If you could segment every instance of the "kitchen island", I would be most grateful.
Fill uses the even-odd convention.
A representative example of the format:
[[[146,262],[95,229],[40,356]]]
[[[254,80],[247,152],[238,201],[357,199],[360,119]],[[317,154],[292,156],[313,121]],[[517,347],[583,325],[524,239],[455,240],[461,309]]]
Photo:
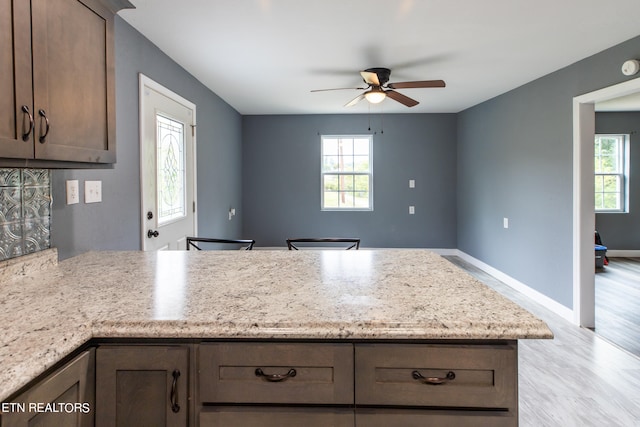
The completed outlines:
[[[321,344],[413,344],[462,346],[466,344],[508,346],[517,359],[517,339],[552,339],[553,334],[543,321],[486,286],[438,255],[426,250],[400,249],[396,250],[324,251],[284,251],[280,250],[160,252],[90,252],[59,263],[44,262],[45,267],[13,271],[4,266],[0,319],[5,332],[0,340],[0,356],[4,369],[0,371],[0,402],[12,397],[35,378],[83,345],[94,340],[189,340],[190,345],[212,342],[256,344],[261,342]],[[207,351],[193,350],[201,356]]]

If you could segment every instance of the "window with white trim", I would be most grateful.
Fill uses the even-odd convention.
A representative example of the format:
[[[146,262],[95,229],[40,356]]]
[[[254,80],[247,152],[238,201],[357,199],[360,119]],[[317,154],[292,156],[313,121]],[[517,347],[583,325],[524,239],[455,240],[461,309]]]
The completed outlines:
[[[624,134],[597,134],[595,138],[594,154],[595,188],[595,212],[626,212],[627,188],[627,174],[628,140],[629,136]]]
[[[372,189],[373,176],[372,171],[372,135],[321,135],[321,210],[373,210]]]

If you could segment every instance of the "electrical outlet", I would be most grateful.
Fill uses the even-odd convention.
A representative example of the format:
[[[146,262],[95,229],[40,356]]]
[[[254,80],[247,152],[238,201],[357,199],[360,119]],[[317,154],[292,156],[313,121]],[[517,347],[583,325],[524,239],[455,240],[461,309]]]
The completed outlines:
[[[505,217],[504,219],[503,217],[503,225],[504,229],[508,229],[509,227],[509,219]]]
[[[413,206],[409,206],[409,214],[411,215],[415,214],[415,207]]]
[[[410,179],[409,182],[409,188],[415,188],[415,181],[414,179]]]
[[[85,203],[97,203],[102,201],[101,185],[102,181],[85,181]]]
[[[66,201],[67,205],[75,204],[79,203],[79,184],[78,180],[66,180]]]

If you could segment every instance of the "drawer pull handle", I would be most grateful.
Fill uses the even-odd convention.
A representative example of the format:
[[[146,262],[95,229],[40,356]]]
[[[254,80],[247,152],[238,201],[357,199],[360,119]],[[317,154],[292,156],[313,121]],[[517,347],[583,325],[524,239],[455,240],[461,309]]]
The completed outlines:
[[[273,382],[278,382],[283,381],[289,378],[295,377],[297,373],[295,369],[291,369],[285,374],[265,374],[260,367],[255,370],[255,375],[263,378],[268,381]]]
[[[413,379],[418,380],[425,384],[436,385],[440,385],[455,379],[455,374],[453,371],[449,371],[445,377],[424,377],[419,371],[415,370],[412,373]]]
[[[172,381],[171,391],[170,398],[171,408],[174,413],[178,413],[180,410],[180,406],[178,402],[178,379],[180,376],[180,371],[176,369],[172,373],[173,380]]]

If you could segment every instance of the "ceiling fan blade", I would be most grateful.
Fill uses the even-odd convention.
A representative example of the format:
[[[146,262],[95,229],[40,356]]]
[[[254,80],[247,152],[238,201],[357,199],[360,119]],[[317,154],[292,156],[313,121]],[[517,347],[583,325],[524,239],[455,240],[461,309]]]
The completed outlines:
[[[368,89],[365,87],[361,87],[353,88],[355,87],[352,87],[348,88],[338,88],[322,89],[312,90],[309,92],[318,92],[327,91],[346,90],[364,90]]]
[[[417,88],[424,88],[443,87],[447,86],[443,80],[428,80],[426,81],[418,81],[406,82],[390,83],[386,86],[392,89]]]
[[[419,102],[398,92],[391,90],[384,91],[388,97],[398,102],[399,102],[408,107],[412,107],[419,104]]]
[[[377,74],[378,73],[366,71],[361,71],[360,73],[364,81],[368,84],[372,86],[379,86],[381,85]]]
[[[365,98],[364,94],[361,94],[359,95],[346,104],[345,103],[345,107],[349,107],[354,105],[361,101],[361,100]]]

